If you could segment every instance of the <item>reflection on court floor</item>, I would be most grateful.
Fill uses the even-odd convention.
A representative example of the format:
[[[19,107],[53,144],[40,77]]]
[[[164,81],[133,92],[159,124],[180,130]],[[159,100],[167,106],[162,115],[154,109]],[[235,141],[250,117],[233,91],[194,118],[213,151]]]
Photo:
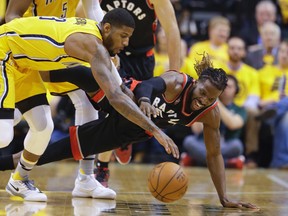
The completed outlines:
[[[287,171],[267,169],[243,170],[226,170],[227,182],[227,193],[230,199],[250,202],[262,208],[258,211],[242,209],[223,208],[219,202],[218,197],[207,169],[194,167],[184,168],[189,177],[189,185],[188,190],[182,199],[172,203],[162,203],[154,198],[150,193],[147,186],[147,178],[148,174],[154,165],[141,165],[137,164],[121,165],[114,163],[110,164],[110,178],[109,187],[117,192],[117,196],[116,200],[110,200],[83,198],[76,198],[71,196],[71,192],[74,186],[74,182],[79,164],[71,160],[53,163],[32,169],[31,179],[35,180],[35,185],[47,194],[48,198],[47,203],[35,202],[25,202],[20,198],[10,196],[5,190],[6,185],[10,176],[10,171],[0,172],[0,216],[4,215],[17,216],[27,215],[52,216],[83,215],[87,216],[92,215],[131,215],[135,216],[142,215],[149,215],[202,216],[206,215],[221,216],[265,215],[286,216],[288,211],[288,178]]]

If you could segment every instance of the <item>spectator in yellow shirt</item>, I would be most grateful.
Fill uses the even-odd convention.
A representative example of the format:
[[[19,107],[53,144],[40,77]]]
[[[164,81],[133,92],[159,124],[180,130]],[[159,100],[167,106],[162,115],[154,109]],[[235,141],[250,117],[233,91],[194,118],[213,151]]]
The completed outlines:
[[[226,42],[230,35],[230,23],[228,19],[224,17],[219,16],[215,16],[217,17],[212,18],[209,23],[209,27],[208,31],[209,39],[205,41],[198,42],[196,43],[190,48],[189,57],[192,62],[199,61],[200,61],[202,57],[201,55],[204,51],[209,55],[213,62],[214,59],[224,62],[227,62],[228,58],[227,49],[228,49],[227,44]]]
[[[274,65],[266,65],[263,69],[259,71],[260,78],[261,96],[261,102],[260,104],[264,111],[263,114],[266,114],[267,118],[271,117],[272,112],[274,117],[269,119],[271,120],[265,122],[272,126],[273,134],[273,148],[272,160],[270,166],[274,168],[283,168],[288,169],[288,136],[287,132],[288,122],[288,87],[287,83],[288,65],[288,41],[283,41],[280,45],[278,57],[278,64],[273,66]],[[268,110],[270,114],[267,116]]]
[[[234,100],[235,104],[239,106],[244,106],[247,112],[248,116],[246,124],[245,137],[244,143],[246,147],[246,154],[248,157],[248,167],[253,167],[257,166],[256,159],[251,155],[256,155],[256,152],[258,152],[258,132],[260,127],[260,123],[254,119],[259,113],[258,106],[260,95],[260,91],[258,73],[255,69],[249,66],[242,61],[246,53],[245,46],[245,42],[241,38],[235,37],[231,37],[228,42],[228,49],[229,61],[225,64],[221,64],[215,61],[214,66],[221,67],[228,74],[234,75],[238,79],[240,89],[237,95]]]
[[[167,39],[165,35],[165,32],[161,26],[159,26],[159,27],[156,34],[157,42],[156,40],[155,53],[155,61],[154,76],[159,76],[166,71],[169,70],[169,59],[167,47]],[[181,39],[181,67],[180,71],[185,73],[196,79],[198,78],[198,76],[194,68],[193,62],[189,61],[188,57],[187,56],[187,45],[185,41]]]

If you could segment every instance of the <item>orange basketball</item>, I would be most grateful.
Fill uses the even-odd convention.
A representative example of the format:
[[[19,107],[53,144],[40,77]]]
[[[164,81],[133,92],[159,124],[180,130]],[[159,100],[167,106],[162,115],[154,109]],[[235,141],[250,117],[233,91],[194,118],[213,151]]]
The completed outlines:
[[[171,162],[164,162],[155,166],[151,171],[148,178],[148,187],[153,196],[160,201],[167,203],[175,201],[183,197],[183,196],[187,190],[188,186],[188,178],[186,174],[182,168],[178,164]]]

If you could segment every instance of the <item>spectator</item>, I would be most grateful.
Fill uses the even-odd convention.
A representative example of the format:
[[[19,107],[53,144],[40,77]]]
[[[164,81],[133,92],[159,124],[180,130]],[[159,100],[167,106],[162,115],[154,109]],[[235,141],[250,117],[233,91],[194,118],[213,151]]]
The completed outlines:
[[[246,18],[248,19],[244,21],[244,24],[240,33],[241,38],[243,38],[247,45],[248,46],[258,44],[262,44],[262,40],[259,31],[262,27],[264,23],[269,22],[275,22],[277,17],[277,10],[276,6],[272,1],[268,0],[264,0],[257,3],[255,10],[255,18],[251,20],[251,19]]]
[[[277,57],[278,49],[281,38],[281,32],[280,27],[276,24],[272,22],[266,22],[262,27],[260,31],[261,36],[263,43],[259,45],[252,46],[249,48],[245,62],[251,66],[257,69],[263,68],[262,67],[266,64],[276,64],[277,62]]]
[[[210,56],[212,60],[215,59],[220,61],[225,62],[228,60],[227,48],[227,44],[226,43],[228,38],[230,34],[230,23],[228,19],[224,17],[217,16],[217,17],[212,18],[209,23],[209,30],[208,28],[209,39],[205,41],[195,43],[190,49],[189,57],[192,62],[193,62],[201,60],[202,56],[200,55],[204,50]]]
[[[288,85],[286,84],[288,69],[288,41],[283,41],[280,46],[279,50],[278,61],[279,61],[278,65],[273,66],[267,65],[263,69],[259,71],[260,76],[261,98],[261,102],[260,104],[264,111],[259,117],[264,119],[270,117],[273,113],[274,117],[268,121],[263,121],[271,125],[273,134],[273,151],[272,160],[270,166],[274,168],[288,168],[288,137],[287,133],[288,121]]]
[[[244,63],[242,60],[245,56],[246,52],[245,47],[245,42],[241,38],[235,37],[231,37],[228,42],[228,51],[229,61],[225,64],[219,66],[222,68],[229,74],[233,75],[237,78],[240,87],[240,91],[237,95],[234,100],[236,105],[240,106],[244,106],[247,112],[248,117],[247,118],[244,140],[247,159],[247,167],[253,167],[257,166],[256,160],[256,156],[255,156],[258,151],[258,134],[260,123],[255,120],[255,116],[259,114],[258,105],[259,100],[260,96],[260,91],[257,71],[253,68]]]
[[[154,76],[159,76],[166,71],[169,70],[169,60],[167,47],[167,39],[165,33],[165,32],[161,26],[160,25],[156,33],[156,37],[155,54],[155,63]],[[180,71],[185,73],[189,75],[194,78],[197,78],[198,76],[195,70],[194,71],[194,66],[192,62],[188,60],[187,53],[187,45],[185,41],[181,39],[181,67]]]

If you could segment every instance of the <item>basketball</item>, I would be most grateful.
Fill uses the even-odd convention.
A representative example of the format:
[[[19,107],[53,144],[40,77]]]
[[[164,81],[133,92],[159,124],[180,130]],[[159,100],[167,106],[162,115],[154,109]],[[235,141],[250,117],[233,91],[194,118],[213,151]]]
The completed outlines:
[[[164,162],[157,165],[150,171],[148,179],[148,187],[151,193],[154,197],[160,201],[167,203],[175,201],[183,197],[183,196],[187,190],[188,186],[188,178],[186,174],[182,168],[178,164],[171,162]]]

